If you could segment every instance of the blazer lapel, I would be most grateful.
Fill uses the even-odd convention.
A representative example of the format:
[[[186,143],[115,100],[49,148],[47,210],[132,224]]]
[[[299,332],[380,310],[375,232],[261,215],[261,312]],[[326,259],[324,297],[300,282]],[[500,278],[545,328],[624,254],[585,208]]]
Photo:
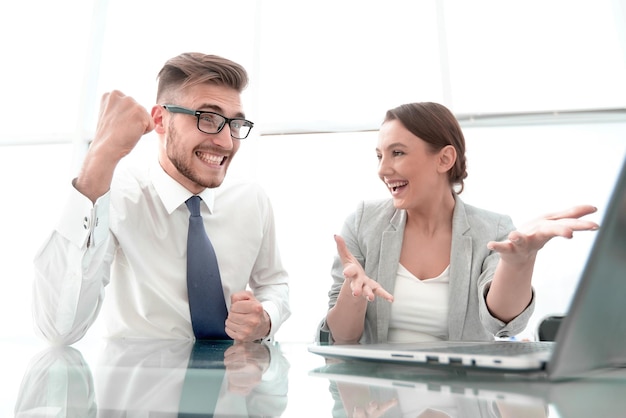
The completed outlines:
[[[404,227],[406,220],[406,213],[402,210],[397,210],[391,219],[388,228],[382,232],[380,257],[377,277],[380,285],[389,292],[393,294],[402,245]],[[387,301],[381,298],[376,298],[374,302],[377,314],[377,342],[386,342],[387,340],[391,311],[391,304]]]
[[[448,326],[450,340],[461,340],[469,301],[469,295],[471,282],[469,279],[471,273],[472,253],[472,238],[468,233],[470,227],[466,214],[464,204],[460,199],[456,199],[455,208],[453,214],[453,221],[452,240],[450,260],[450,300]]]

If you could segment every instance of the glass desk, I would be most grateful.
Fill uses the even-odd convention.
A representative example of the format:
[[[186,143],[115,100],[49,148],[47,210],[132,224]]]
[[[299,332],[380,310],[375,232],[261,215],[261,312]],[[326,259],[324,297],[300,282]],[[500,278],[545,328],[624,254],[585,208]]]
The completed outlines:
[[[69,347],[49,347],[42,341],[0,341],[2,347],[3,385],[0,417],[135,417],[148,418],[217,416],[232,417],[406,417],[436,418],[459,417],[590,417],[623,416],[626,410],[626,370],[609,371],[586,379],[555,383],[535,378],[506,376],[501,374],[448,372],[438,369],[425,369],[412,366],[366,362],[347,362],[324,358],[307,352],[307,343],[255,344],[194,344],[184,341],[122,341],[86,340]]]

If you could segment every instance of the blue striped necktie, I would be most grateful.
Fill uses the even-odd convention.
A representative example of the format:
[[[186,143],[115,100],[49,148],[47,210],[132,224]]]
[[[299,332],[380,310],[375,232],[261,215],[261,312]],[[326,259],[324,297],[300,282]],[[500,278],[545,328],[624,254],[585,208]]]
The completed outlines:
[[[185,202],[190,212],[187,246],[187,282],[190,312],[193,329],[196,339],[226,340],[231,338],[225,333],[225,321],[228,314],[225,301],[217,259],[212,245],[206,233],[200,211],[200,205],[201,197],[193,196]]]

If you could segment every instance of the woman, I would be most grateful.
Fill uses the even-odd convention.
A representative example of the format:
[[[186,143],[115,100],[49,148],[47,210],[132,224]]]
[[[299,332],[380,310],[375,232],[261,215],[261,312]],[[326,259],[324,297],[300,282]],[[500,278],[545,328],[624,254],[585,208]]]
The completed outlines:
[[[524,329],[534,309],[534,297],[531,281],[537,251],[555,236],[572,237],[574,231],[598,229],[597,223],[578,219],[597,210],[592,206],[579,206],[543,217],[519,230],[515,229],[510,217],[466,205],[459,197],[467,177],[464,136],[457,121],[447,108],[437,103],[411,103],[388,111],[380,130],[377,148],[379,178],[388,186],[392,198],[374,202],[363,202],[345,222],[341,235],[335,237],[338,251],[332,270],[334,282],[329,293],[329,310],[320,330],[328,333],[334,343],[407,342],[437,340],[488,340],[516,335]]]

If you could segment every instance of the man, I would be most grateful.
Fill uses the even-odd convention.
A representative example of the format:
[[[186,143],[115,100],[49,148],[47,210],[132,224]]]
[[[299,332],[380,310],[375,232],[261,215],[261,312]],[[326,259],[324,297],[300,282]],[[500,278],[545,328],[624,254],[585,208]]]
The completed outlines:
[[[276,242],[273,212],[267,196],[254,184],[222,185],[229,165],[254,124],[245,119],[240,97],[248,82],[247,73],[240,65],[220,57],[195,53],[184,53],[167,61],[158,76],[157,101],[150,114],[130,97],[115,91],[103,95],[95,136],[71,189],[68,204],[57,227],[35,258],[34,308],[35,322],[40,333],[52,343],[70,344],[82,338],[103,308],[105,330],[108,337],[135,338],[208,338],[253,341],[271,338],[290,314],[288,298],[288,277],[282,266]],[[191,196],[199,196],[201,221],[215,250],[223,291],[213,291],[209,298],[217,297],[217,302],[201,300],[202,305],[212,306],[220,302],[228,306],[227,318],[220,323],[223,336],[195,335],[189,298],[198,293],[187,286],[187,238],[190,213],[185,203]],[[118,163],[135,148],[142,135],[154,130],[158,136],[158,158],[138,167]]]

